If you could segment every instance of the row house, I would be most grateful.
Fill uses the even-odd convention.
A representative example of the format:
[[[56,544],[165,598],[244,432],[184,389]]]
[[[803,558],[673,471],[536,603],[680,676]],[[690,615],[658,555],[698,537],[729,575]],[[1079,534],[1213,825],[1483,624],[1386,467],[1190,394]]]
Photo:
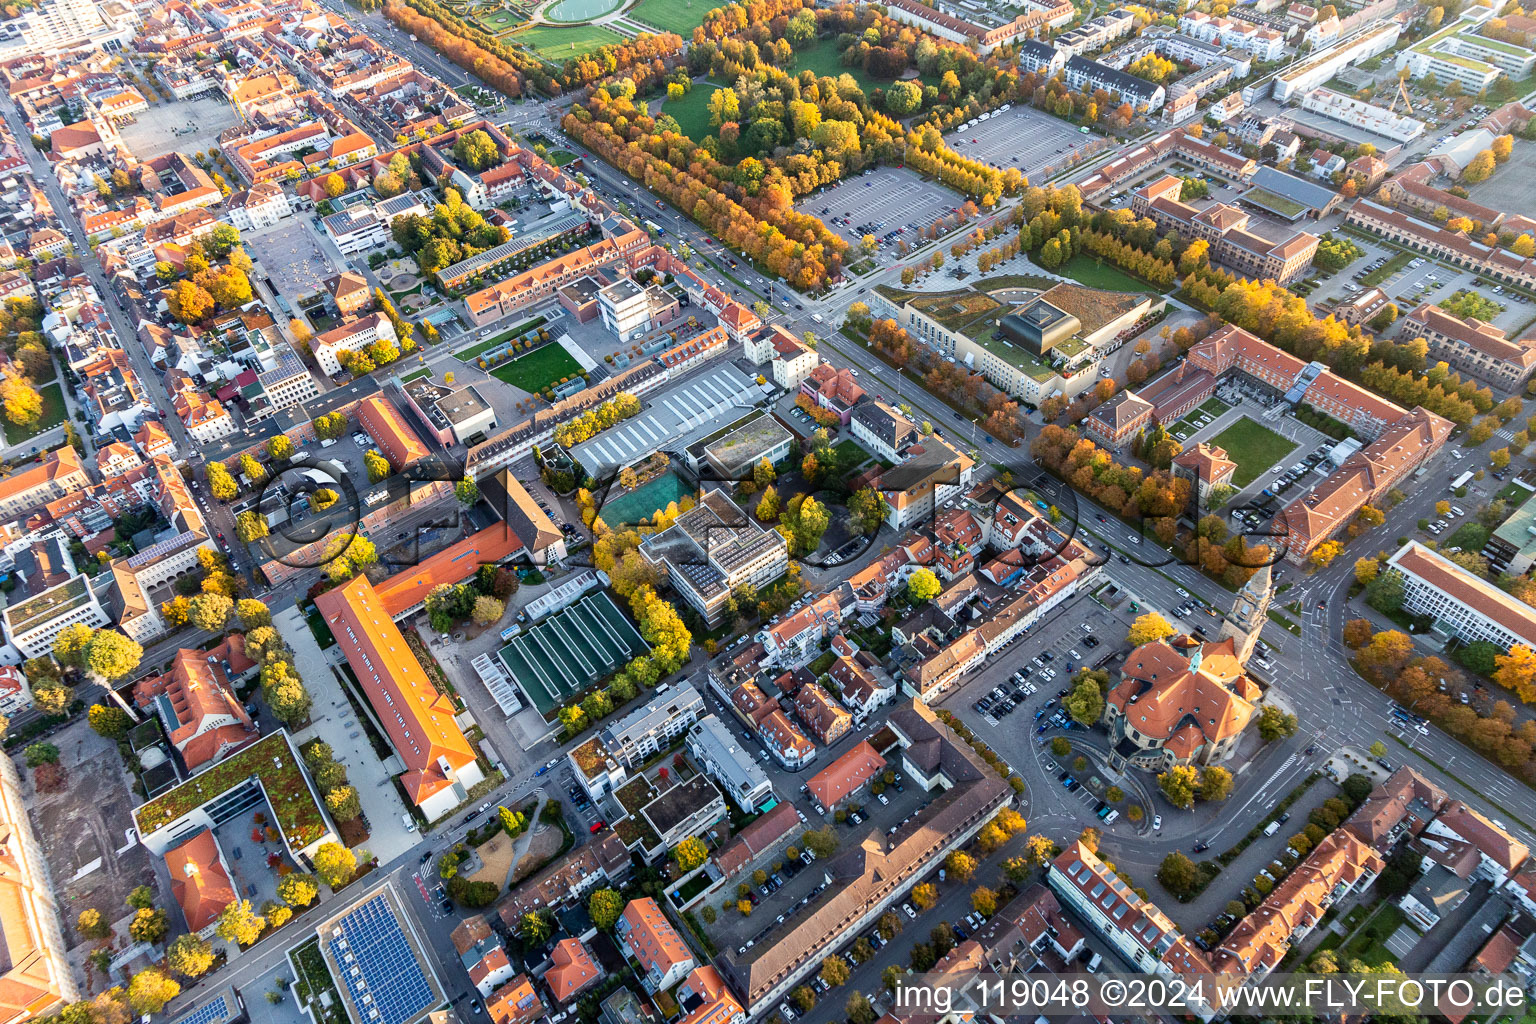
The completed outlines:
[[[1447,262],[1462,269],[1494,279],[1498,283],[1536,290],[1536,259],[1518,257],[1513,253],[1474,241],[1463,235],[1413,217],[1369,200],[1358,200],[1350,210],[1346,222],[1424,255]]]
[[[1536,332],[1517,339],[1508,338],[1502,329],[1473,317],[1458,318],[1433,304],[1426,303],[1414,310],[1404,320],[1402,337],[1422,337],[1427,342],[1431,359],[1445,361],[1456,371],[1476,378],[1506,392],[1519,393],[1536,371]]]

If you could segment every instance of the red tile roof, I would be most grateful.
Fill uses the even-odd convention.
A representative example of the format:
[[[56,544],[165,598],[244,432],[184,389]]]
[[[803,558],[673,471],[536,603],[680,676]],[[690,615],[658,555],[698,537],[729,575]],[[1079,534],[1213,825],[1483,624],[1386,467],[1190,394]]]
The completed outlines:
[[[165,861],[171,880],[173,896],[181,907],[190,930],[197,933],[212,924],[226,906],[235,901],[237,895],[222,863],[219,850],[212,832],[204,829],[186,841],[166,852]]]
[[[498,522],[402,571],[391,576],[376,585],[375,590],[391,618],[395,618],[425,599],[426,595],[439,585],[459,583],[471,577],[482,564],[497,564],[524,549],[522,542],[504,522]]]
[[[862,741],[808,781],[810,793],[824,808],[831,808],[885,768],[886,762],[867,741]]]

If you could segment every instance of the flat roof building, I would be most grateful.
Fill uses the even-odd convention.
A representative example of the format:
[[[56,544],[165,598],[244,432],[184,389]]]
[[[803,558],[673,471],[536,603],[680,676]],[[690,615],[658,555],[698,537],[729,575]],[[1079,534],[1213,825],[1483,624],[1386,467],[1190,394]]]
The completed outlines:
[[[1383,567],[1402,576],[1405,588],[1403,608],[1411,614],[1428,616],[1434,620],[1434,631],[1470,643],[1482,641],[1491,642],[1506,650],[1517,644],[1536,649],[1536,609],[1528,605],[1416,541],[1411,541],[1397,549]]]
[[[752,814],[773,797],[774,791],[766,773],[750,752],[743,747],[731,729],[713,714],[706,714],[689,729],[687,744],[690,752],[716,781],[722,790],[743,813]]]

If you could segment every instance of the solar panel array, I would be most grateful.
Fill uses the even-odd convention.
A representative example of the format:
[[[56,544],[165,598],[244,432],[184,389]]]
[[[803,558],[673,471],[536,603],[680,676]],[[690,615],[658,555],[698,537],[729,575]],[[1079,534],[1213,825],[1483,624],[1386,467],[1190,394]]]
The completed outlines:
[[[327,942],[353,1003],[359,1024],[404,1024],[431,1008],[434,998],[431,986],[382,892],[363,903],[339,920],[333,927]]]
[[[212,1000],[178,1020],[175,1024],[221,1024],[231,1017],[225,996],[221,994]]]

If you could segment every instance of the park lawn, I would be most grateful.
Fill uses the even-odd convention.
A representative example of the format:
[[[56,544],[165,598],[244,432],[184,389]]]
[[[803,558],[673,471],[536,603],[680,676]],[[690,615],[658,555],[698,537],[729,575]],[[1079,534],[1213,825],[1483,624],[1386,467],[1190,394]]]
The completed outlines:
[[[1077,256],[1058,269],[1059,273],[1083,285],[1105,291],[1142,292],[1151,290],[1152,286],[1142,282],[1107,263],[1101,263],[1087,257]]]
[[[705,83],[695,83],[691,90],[680,99],[665,101],[660,112],[674,118],[684,134],[697,144],[716,131],[711,125],[708,107],[709,100],[718,87]]]
[[[834,38],[817,38],[813,43],[795,52],[795,71],[810,70],[815,72],[818,77],[837,77],[845,73],[852,75],[866,93],[875,88],[883,88],[891,84],[871,77],[860,67],[846,66],[840,63],[840,54]]]
[[[572,151],[560,149],[549,152],[548,161],[556,167],[564,167],[576,159],[576,154]]]
[[[1222,448],[1237,465],[1232,484],[1240,489],[1283,461],[1298,445],[1247,417],[1243,417],[1208,442],[1214,446]]]
[[[503,364],[492,371],[493,375],[503,381],[530,393],[540,392],[558,382],[563,378],[579,375],[581,371],[580,365],[557,343],[551,343]]]
[[[490,13],[480,14],[476,16],[475,20],[479,21],[491,34],[497,34],[514,28],[522,22],[521,18],[504,9],[500,9]]]
[[[43,401],[42,415],[32,428],[22,427],[4,420],[4,432],[6,443],[10,445],[19,444],[40,433],[64,422],[66,412],[60,384],[56,381],[38,389]]]
[[[667,31],[671,31],[686,39],[691,38],[693,28],[701,24],[704,16],[715,5],[702,0],[643,0],[627,13],[627,18]]]
[[[561,26],[547,25],[536,25],[520,29],[511,36],[510,40],[527,47],[546,60],[555,63],[562,63],[571,58],[593,51],[602,46],[622,42],[624,37],[614,31],[598,25]]]

